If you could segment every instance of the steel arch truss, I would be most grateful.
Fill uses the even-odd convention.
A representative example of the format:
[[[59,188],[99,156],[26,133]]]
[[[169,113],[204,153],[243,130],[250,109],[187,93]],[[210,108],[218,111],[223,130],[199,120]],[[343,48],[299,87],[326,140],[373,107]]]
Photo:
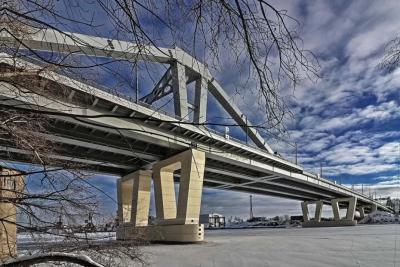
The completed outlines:
[[[266,150],[270,153],[274,153],[270,147],[255,128],[249,123],[247,118],[240,110],[230,99],[221,86],[214,78],[206,66],[179,48],[170,49],[151,46],[138,45],[130,42],[115,40],[76,33],[64,32],[59,32],[52,29],[32,29],[31,34],[26,34],[17,41],[14,36],[19,36],[12,33],[11,29],[3,29],[0,33],[0,42],[5,43],[8,48],[17,49],[27,49],[51,52],[71,54],[83,54],[87,56],[112,58],[119,60],[138,60],[155,62],[170,65],[170,67],[155,86],[151,93],[142,98],[141,101],[150,104],[172,93],[174,100],[175,115],[183,120],[188,120],[189,109],[194,109],[193,123],[202,125],[206,120],[207,114],[207,93],[210,92],[221,105],[224,109],[235,121],[258,147]],[[187,96],[187,84],[195,81],[195,103],[189,103]]]

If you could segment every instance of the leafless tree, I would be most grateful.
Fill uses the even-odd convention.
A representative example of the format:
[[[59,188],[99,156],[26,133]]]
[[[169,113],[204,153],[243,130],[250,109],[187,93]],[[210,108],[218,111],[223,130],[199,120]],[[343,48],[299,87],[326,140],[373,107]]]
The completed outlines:
[[[251,89],[259,93],[260,107],[264,109],[267,120],[256,127],[262,129],[284,131],[283,119],[291,113],[281,93],[284,87],[295,88],[302,78],[316,75],[318,65],[313,54],[302,48],[302,42],[295,30],[300,24],[284,10],[278,10],[266,0],[159,1],[155,0],[75,0],[65,1],[43,0],[17,0],[13,1],[1,1],[0,26],[13,34],[20,47],[12,50],[5,45],[0,47],[13,60],[29,57],[41,62],[41,68],[33,70],[19,66],[8,67],[0,66],[1,81],[13,86],[16,95],[52,95],[65,100],[68,96],[61,86],[54,91],[54,84],[40,77],[40,73],[62,73],[78,76],[80,80],[87,80],[88,73],[109,73],[133,86],[133,76],[123,77],[111,67],[116,60],[98,60],[92,57],[85,57],[84,50],[92,47],[78,38],[67,33],[68,29],[80,29],[96,34],[108,27],[114,38],[127,40],[136,43],[142,50],[148,45],[171,47],[175,45],[181,47],[212,67],[216,71],[221,70],[224,56],[230,56],[237,66],[248,66],[237,70],[246,73],[248,82],[237,91],[245,97],[248,84],[255,87]],[[12,108],[0,104],[0,138],[6,140],[10,146],[27,152],[25,161],[35,164],[26,175],[40,175],[40,190],[30,190],[28,181],[24,192],[16,198],[0,200],[15,204],[26,222],[17,226],[39,232],[42,225],[56,225],[55,218],[61,216],[72,217],[96,211],[95,188],[86,182],[87,173],[78,171],[86,167],[56,159],[51,156],[57,153],[58,145],[42,137],[51,125],[50,114],[38,109],[27,110],[17,105]],[[107,245],[89,242],[87,237],[60,234],[74,245],[62,248],[62,252],[74,252],[78,248],[102,262],[111,265],[117,263],[111,259],[129,255],[132,260],[144,262],[135,242],[119,242],[117,250],[109,250]],[[26,46],[23,39],[42,27],[64,34],[68,38],[81,45],[83,51],[66,51],[62,53],[43,53]],[[138,62],[137,58],[119,60],[134,72]],[[101,12],[105,17],[105,25],[97,24],[96,12]],[[69,256],[48,254],[45,260]],[[43,246],[41,252],[52,252],[51,248]],[[10,156],[9,161],[17,160]]]

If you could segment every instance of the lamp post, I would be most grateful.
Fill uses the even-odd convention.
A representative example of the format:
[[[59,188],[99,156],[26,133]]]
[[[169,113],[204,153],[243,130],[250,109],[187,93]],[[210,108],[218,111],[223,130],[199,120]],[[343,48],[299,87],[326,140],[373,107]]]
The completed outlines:
[[[139,87],[138,72],[138,66],[139,62],[137,61],[136,60],[135,69],[135,79],[136,90],[135,92],[136,96],[135,98],[137,104],[139,100],[138,101],[139,93]]]

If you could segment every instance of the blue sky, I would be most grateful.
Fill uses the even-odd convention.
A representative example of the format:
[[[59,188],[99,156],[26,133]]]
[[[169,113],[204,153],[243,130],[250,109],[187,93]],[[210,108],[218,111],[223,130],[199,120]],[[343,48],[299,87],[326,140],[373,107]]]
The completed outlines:
[[[335,179],[342,177],[342,183],[360,183],[373,184],[375,188],[392,185],[394,195],[399,181],[397,166],[399,151],[399,70],[388,73],[378,68],[383,56],[385,44],[398,35],[400,22],[398,16],[399,6],[396,1],[371,2],[365,1],[344,2],[340,5],[331,1],[307,1],[307,5],[299,5],[290,11],[303,22],[302,35],[306,47],[312,50],[319,58],[322,78],[315,83],[302,84],[295,92],[294,112],[297,116],[291,124],[292,137],[302,144],[300,150],[303,154],[300,161],[304,166],[313,169],[318,168],[319,161],[323,162],[325,175]]]
[[[355,188],[361,189],[360,183],[366,184],[365,193],[371,191],[383,196],[400,197],[398,168],[400,133],[400,69],[389,72],[382,71],[378,66],[383,57],[386,44],[400,33],[400,4],[396,1],[275,1],[276,6],[287,11],[300,22],[300,35],[304,42],[304,48],[309,49],[316,55],[321,66],[320,74],[321,78],[316,81],[305,80],[295,89],[293,98],[291,89],[282,93],[290,96],[294,119],[287,121],[291,140],[297,142],[299,147],[299,162],[307,169],[317,172],[322,162],[324,176],[347,185],[356,184]],[[206,212],[219,212],[229,215],[248,216],[248,194],[234,192],[209,190],[204,191],[202,210]],[[235,94],[235,83],[248,78],[237,74],[237,68],[231,68],[228,61],[224,61],[220,71],[213,73],[244,112],[254,121],[258,121],[263,114],[260,110],[254,110],[255,94],[250,92],[245,96]],[[270,197],[254,196],[256,215],[269,216],[283,214],[296,214],[300,212],[298,202]],[[213,116],[221,116],[218,108],[213,107]],[[286,150],[280,146],[275,148]]]
[[[295,1],[283,0],[271,2],[279,9],[286,9],[289,15],[297,19],[300,24],[300,32],[304,48],[311,50],[317,57],[321,66],[320,77],[317,81],[303,80],[293,93],[289,88],[280,93],[286,96],[294,115],[293,119],[287,120],[290,141],[298,143],[299,161],[306,169],[317,172],[322,163],[324,176],[347,185],[355,184],[358,189],[361,183],[366,184],[371,191],[383,196],[400,197],[400,179],[398,171],[400,132],[400,68],[390,72],[384,71],[378,67],[384,55],[385,44],[400,34],[400,4],[396,1]],[[259,121],[266,117],[261,110],[253,108],[258,96],[250,90],[236,95],[236,84],[245,83],[248,77],[240,74],[240,68],[232,65],[228,58],[223,57],[220,69],[212,71],[215,76],[235,102],[252,121]],[[228,215],[248,217],[248,194],[234,192],[205,189],[203,195],[202,212],[219,212]],[[255,214],[259,216],[269,216],[300,213],[300,204],[295,201],[263,196],[255,196]],[[115,177],[100,176],[91,178],[97,185],[105,190],[112,196],[116,197]],[[153,73],[141,73],[141,87],[151,88],[151,77],[159,75],[163,68],[159,68]],[[208,117],[227,117],[217,106],[212,105],[210,100]],[[104,204],[109,212],[115,212],[117,206],[112,201],[104,200]],[[112,35],[111,28],[105,24],[106,31],[96,30],[104,36]],[[289,148],[276,143],[275,149],[285,152]],[[125,69],[121,72],[127,75],[133,74]],[[240,136],[234,129],[233,135]],[[267,142],[271,137],[265,136]],[[79,31],[86,32],[85,28]]]

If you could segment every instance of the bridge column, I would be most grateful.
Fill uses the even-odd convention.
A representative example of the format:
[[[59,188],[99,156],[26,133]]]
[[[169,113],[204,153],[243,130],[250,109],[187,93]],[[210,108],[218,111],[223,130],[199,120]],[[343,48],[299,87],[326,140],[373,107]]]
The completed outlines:
[[[156,211],[156,230],[150,239],[162,241],[189,242],[201,241],[204,237],[204,229],[203,225],[199,225],[199,221],[205,162],[205,153],[191,149],[167,159],[154,164],[153,169],[153,175],[155,191]],[[176,170],[180,170],[180,175],[178,204],[176,205],[175,193],[173,179],[173,175]]]
[[[375,211],[377,211],[377,204],[373,203],[371,206],[371,210],[370,213],[371,213]]]
[[[176,218],[177,211],[176,202],[173,171],[168,171],[164,169],[163,170],[157,169],[156,165],[153,169],[154,188],[155,198],[155,203],[157,220],[163,220],[172,219]]]
[[[305,201],[301,203],[301,204],[303,216],[303,220],[306,224],[307,223],[311,221],[316,222],[320,222],[321,220],[323,204],[323,201],[319,201],[313,202]],[[310,220],[309,215],[308,205],[314,203],[316,204],[315,212],[315,216],[313,220]]]
[[[360,219],[366,218],[365,217],[365,210],[364,206],[360,206],[358,209],[358,210],[360,214]]]
[[[338,201],[332,200],[331,202],[332,212],[333,210],[334,220],[336,221],[340,221],[339,203]]]
[[[348,208],[346,214],[346,220],[353,221],[354,221],[356,207],[357,199],[356,197],[351,197],[353,198],[349,198],[348,203]]]
[[[151,183],[151,172],[139,170],[135,172],[127,175],[118,180],[117,184],[118,186],[117,190],[118,198],[118,212],[119,226],[117,230],[117,239],[127,239],[136,237],[139,235],[137,226],[138,227],[148,226],[148,219],[150,203]]]
[[[317,222],[321,222],[322,210],[323,206],[323,202],[321,201],[317,201],[316,204],[315,217],[315,221]]]
[[[145,171],[139,170],[133,174],[133,191],[132,200],[131,217],[131,221],[134,226],[148,226],[148,220],[150,204],[151,184],[151,174],[149,171]]]
[[[121,181],[121,179],[117,179],[117,187],[118,205],[118,209],[117,211],[119,224],[120,223],[130,222],[131,205],[132,201],[133,183],[133,181]]]
[[[303,215],[303,220],[304,222],[308,222],[309,221],[309,217],[308,202],[304,201],[305,202],[301,202],[301,206]]]
[[[2,176],[0,180],[0,199],[3,199],[0,202],[0,262],[4,261],[17,255],[17,246],[16,242],[17,238],[17,231],[16,220],[17,208],[11,199],[14,199],[20,197],[20,192],[22,192],[24,187],[24,178],[20,172],[8,169],[3,168],[0,169],[0,173]],[[10,199],[10,201],[4,200],[6,199]]]

